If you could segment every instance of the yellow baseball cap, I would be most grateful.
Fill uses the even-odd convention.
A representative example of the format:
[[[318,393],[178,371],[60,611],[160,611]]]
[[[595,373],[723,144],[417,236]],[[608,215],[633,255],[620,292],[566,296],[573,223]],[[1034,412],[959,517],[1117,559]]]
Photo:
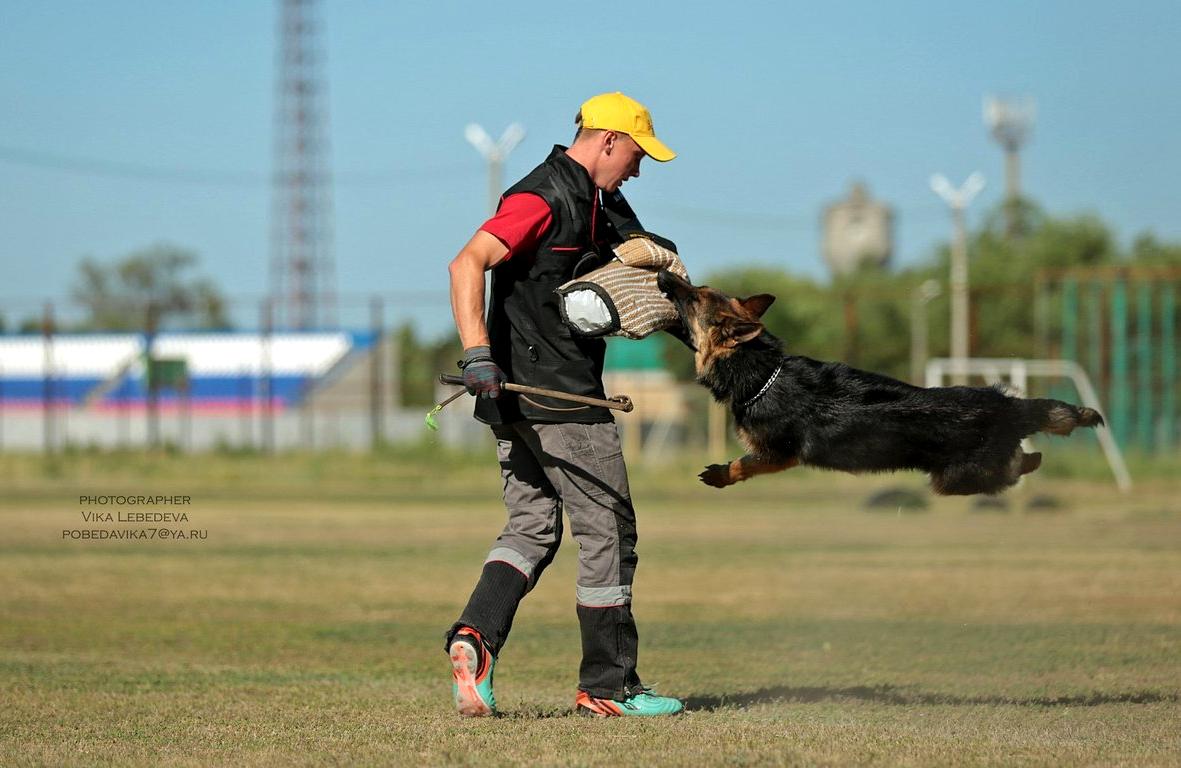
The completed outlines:
[[[670,161],[677,155],[655,136],[651,116],[647,108],[643,105],[619,92],[596,95],[582,104],[580,112],[582,128],[608,130],[625,133],[631,136],[647,155],[660,162]]]

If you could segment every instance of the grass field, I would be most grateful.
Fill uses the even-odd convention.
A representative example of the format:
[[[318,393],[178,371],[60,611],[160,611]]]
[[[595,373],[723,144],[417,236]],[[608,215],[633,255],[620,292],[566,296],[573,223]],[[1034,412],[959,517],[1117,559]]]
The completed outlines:
[[[579,653],[573,604],[575,548],[571,541],[524,604],[497,670],[498,719],[462,720],[453,713],[442,635],[462,606],[503,517],[495,464],[395,453],[376,457],[205,457],[71,456],[46,465],[36,457],[0,457],[0,765],[517,765],[1176,765],[1181,763],[1181,483],[1162,472],[1122,498],[1102,473],[1091,480],[1039,478],[1009,494],[1010,511],[974,511],[966,499],[938,500],[925,512],[862,509],[864,497],[887,486],[923,487],[919,476],[859,478],[797,470],[718,492],[697,484],[688,465],[632,477],[641,530],[635,608],[641,634],[640,670],[646,681],[687,700],[687,715],[667,721],[595,721],[571,715]],[[147,528],[156,523],[83,522],[79,494],[189,493],[188,522],[166,526],[209,531],[204,541],[63,541],[62,530]],[[1028,500],[1048,493],[1062,504],[1054,511],[1030,511]]]

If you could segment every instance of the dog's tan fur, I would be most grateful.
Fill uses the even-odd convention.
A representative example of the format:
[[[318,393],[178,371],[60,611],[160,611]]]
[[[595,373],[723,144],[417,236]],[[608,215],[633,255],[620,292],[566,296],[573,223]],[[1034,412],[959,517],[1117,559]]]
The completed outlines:
[[[720,488],[763,474],[776,473],[799,465],[799,461],[795,458],[782,462],[771,462],[758,457],[767,453],[755,439],[754,435],[742,428],[737,428],[737,436],[747,450],[746,454],[726,464],[716,464],[708,466],[699,476],[708,485]]]
[[[708,343],[698,343],[695,355],[695,370],[699,376],[708,372],[717,361],[732,354],[737,345],[757,336],[764,328],[759,318],[774,298],[764,295],[753,297],[745,303],[739,299],[727,297],[706,287],[701,287],[698,300],[710,303],[710,314],[695,314],[689,319],[693,326],[693,337],[700,340],[708,340]],[[708,324],[702,321],[708,317]]]
[[[743,300],[728,297],[704,287],[699,291],[699,300],[709,302],[711,314],[694,314],[690,319],[694,326],[693,338],[708,340],[699,344],[695,356],[695,369],[699,376],[707,373],[717,361],[732,354],[737,346],[762,332],[761,316],[774,299],[770,296],[762,295]],[[701,480],[711,486],[720,488],[749,479],[754,476],[782,471],[798,465],[798,460],[793,458],[784,462],[771,462],[759,457],[766,453],[749,432],[740,428],[736,433],[747,450],[746,454],[726,464],[709,465],[700,475]],[[704,325],[702,317],[709,317],[712,321]]]

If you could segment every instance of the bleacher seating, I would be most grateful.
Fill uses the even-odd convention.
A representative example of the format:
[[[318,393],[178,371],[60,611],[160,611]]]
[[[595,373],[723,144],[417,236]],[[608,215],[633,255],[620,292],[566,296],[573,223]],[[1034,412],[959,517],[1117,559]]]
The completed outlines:
[[[184,399],[191,407],[237,407],[255,404],[270,389],[273,404],[279,408],[297,405],[319,384],[373,345],[373,334],[366,332],[278,332],[268,338],[258,332],[161,332],[154,337],[153,357],[185,361],[188,377],[187,391],[162,386],[156,394],[162,403]],[[146,337],[141,334],[58,334],[48,343],[39,335],[0,336],[0,402],[9,405],[41,406],[47,403],[98,408],[144,404],[148,396],[146,372]]]

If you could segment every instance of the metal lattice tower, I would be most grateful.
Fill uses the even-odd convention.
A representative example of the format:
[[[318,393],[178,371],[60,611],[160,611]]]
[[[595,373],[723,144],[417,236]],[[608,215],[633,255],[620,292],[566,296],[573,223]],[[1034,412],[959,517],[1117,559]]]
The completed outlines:
[[[327,83],[321,76],[324,61],[323,48],[318,43],[322,27],[316,19],[317,0],[279,0],[279,41],[274,132],[274,168],[272,181],[271,292],[277,328],[307,329],[335,325],[335,282],[333,253],[331,175],[328,153]]]

